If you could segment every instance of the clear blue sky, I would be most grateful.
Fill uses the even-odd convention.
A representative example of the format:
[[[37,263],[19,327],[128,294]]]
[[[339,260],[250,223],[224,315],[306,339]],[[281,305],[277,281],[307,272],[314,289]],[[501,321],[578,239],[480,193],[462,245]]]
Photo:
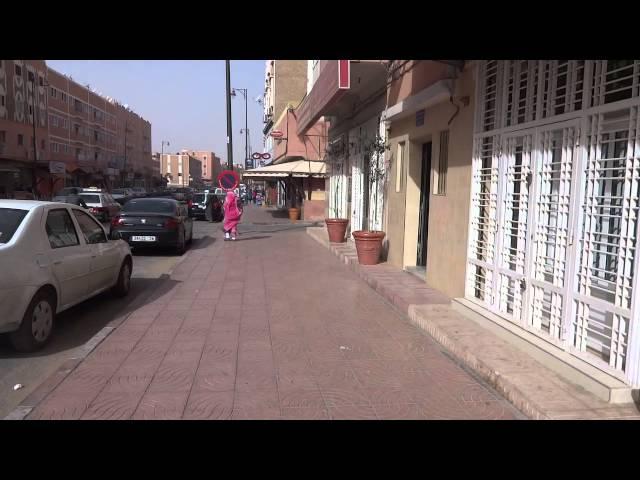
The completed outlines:
[[[225,63],[219,60],[201,61],[129,60],[125,61],[83,60],[47,60],[48,65],[59,72],[70,75],[80,84],[89,84],[104,95],[112,97],[125,104],[152,124],[152,147],[154,151],[161,151],[161,140],[170,141],[170,147],[165,147],[165,151],[175,152],[183,148],[198,150],[212,150],[226,163],[226,126]],[[253,100],[258,96],[263,96],[265,60],[231,61],[231,87],[248,88],[248,122],[251,139],[252,151],[262,151],[263,106]],[[232,99],[234,163],[244,163],[244,134],[240,135],[240,129],[245,127],[245,104],[241,93]]]

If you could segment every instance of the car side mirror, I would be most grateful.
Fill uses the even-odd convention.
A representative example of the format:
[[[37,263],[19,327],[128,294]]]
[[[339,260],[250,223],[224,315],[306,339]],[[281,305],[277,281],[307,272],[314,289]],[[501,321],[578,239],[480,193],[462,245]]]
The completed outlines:
[[[111,240],[121,240],[122,238],[120,231],[114,230],[115,231],[111,231],[110,236]]]

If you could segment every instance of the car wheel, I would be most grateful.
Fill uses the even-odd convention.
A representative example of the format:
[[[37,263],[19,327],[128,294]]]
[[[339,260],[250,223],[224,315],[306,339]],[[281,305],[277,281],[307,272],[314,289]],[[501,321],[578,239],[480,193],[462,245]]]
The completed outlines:
[[[28,307],[18,330],[9,334],[9,339],[14,349],[21,352],[32,352],[40,349],[49,341],[53,328],[56,301],[54,295],[46,290],[40,290],[34,297]]]
[[[123,262],[121,267],[116,285],[113,288],[113,292],[115,296],[119,297],[123,297],[127,296],[130,290],[131,270],[131,261],[128,259]]]
[[[177,248],[176,246],[176,251],[178,255],[183,255],[185,252],[185,244],[186,246],[185,237],[185,233],[183,229],[179,238]]]

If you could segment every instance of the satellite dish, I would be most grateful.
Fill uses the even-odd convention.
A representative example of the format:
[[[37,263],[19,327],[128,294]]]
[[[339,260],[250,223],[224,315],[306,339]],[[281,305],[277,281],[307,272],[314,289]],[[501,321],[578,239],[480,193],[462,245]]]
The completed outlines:
[[[124,104],[123,107],[126,109],[128,109],[128,104]]]

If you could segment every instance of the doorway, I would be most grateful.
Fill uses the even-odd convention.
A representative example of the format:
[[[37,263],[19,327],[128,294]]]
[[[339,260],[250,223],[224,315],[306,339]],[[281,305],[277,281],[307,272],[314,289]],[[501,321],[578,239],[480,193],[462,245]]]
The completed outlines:
[[[428,232],[429,207],[431,168],[432,146],[432,142],[422,143],[421,162],[421,172],[420,176],[421,180],[420,191],[419,212],[418,235],[417,250],[416,267],[420,267],[424,270],[426,270]]]

